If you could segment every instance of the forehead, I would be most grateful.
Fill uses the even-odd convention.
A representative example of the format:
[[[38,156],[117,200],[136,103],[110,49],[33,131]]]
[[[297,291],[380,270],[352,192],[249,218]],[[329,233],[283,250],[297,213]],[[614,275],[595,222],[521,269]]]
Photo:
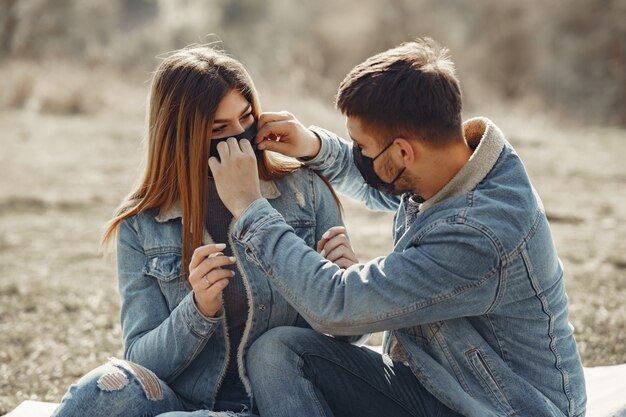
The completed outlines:
[[[231,90],[221,101],[218,106],[214,119],[238,119],[240,116],[242,111],[244,111],[247,107],[250,104],[238,90]]]

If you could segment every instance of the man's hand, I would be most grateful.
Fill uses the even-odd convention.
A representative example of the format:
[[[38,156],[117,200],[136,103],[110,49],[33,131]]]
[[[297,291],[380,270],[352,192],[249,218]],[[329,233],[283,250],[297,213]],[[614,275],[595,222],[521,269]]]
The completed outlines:
[[[248,206],[257,199],[262,198],[261,194],[255,154],[249,141],[243,138],[238,145],[236,138],[229,138],[228,140],[217,145],[217,149],[220,156],[220,160],[214,157],[210,158],[208,163],[214,178],[218,193],[224,205],[232,213],[234,218],[238,219]]]
[[[347,232],[344,226],[337,226],[329,229],[324,234],[321,239],[317,244],[317,251],[321,253],[319,254],[344,269],[358,263],[358,260],[352,249],[349,241],[347,237]]]
[[[301,124],[293,115],[287,112],[283,112],[273,113],[267,112],[261,114],[258,121],[259,128],[257,133],[256,140],[259,149],[273,151],[289,156],[299,158],[313,158],[319,153],[321,146],[320,140],[315,133]]]

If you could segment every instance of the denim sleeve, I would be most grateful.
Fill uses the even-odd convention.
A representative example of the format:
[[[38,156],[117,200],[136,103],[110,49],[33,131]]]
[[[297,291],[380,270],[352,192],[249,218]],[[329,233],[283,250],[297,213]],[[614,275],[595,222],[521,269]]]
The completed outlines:
[[[320,152],[315,158],[302,161],[310,168],[320,172],[328,179],[336,190],[340,193],[363,202],[369,209],[379,211],[394,211],[399,207],[400,197],[386,194],[367,185],[353,162],[352,145],[333,133],[321,128],[312,126],[311,130],[320,138],[321,144]]]
[[[316,218],[315,243],[321,240],[323,234],[330,228],[336,226],[344,225],[339,207],[333,196],[331,191],[326,183],[318,176],[314,175],[313,187],[314,193],[314,199]],[[335,335],[335,337],[344,341],[361,345],[369,336],[369,334],[363,335],[359,334],[357,335],[343,336]]]
[[[499,256],[491,239],[481,231],[468,225],[444,222],[433,226],[420,242],[401,251],[344,269],[324,259],[300,240],[265,199],[255,201],[236,223],[234,233],[235,241],[244,247],[246,252],[266,273],[270,281],[300,314],[318,331],[338,335],[350,335],[402,328],[442,320],[483,314],[489,310],[495,302],[499,281]]]
[[[152,370],[160,378],[166,381],[173,379],[197,356],[215,330],[222,318],[206,318],[196,309],[192,291],[170,312],[157,280],[143,273],[146,258],[137,232],[128,219],[121,223],[118,235],[117,256],[119,287],[121,298],[121,319],[124,342],[124,358]]]

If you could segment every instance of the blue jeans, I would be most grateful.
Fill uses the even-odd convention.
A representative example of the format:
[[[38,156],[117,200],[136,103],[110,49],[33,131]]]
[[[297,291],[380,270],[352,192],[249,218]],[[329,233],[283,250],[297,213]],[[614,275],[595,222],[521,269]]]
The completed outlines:
[[[279,327],[266,332],[252,346],[248,354],[248,370],[260,415],[276,417],[309,416],[412,417],[461,416],[443,405],[422,386],[407,366],[383,356],[367,348],[355,346],[318,333],[312,330],[292,327]]]
[[[189,408],[167,384],[147,369],[131,362],[115,359],[93,370],[84,376],[75,384],[71,386],[52,417],[114,416],[119,417],[171,417],[250,416],[254,416],[247,411],[248,399],[243,386],[236,375],[227,375],[217,398],[214,411]]]

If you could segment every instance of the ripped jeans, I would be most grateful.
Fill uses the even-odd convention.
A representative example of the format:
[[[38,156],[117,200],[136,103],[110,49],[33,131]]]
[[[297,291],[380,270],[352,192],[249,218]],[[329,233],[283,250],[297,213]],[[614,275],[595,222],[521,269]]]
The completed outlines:
[[[132,362],[112,358],[108,363],[91,371],[70,387],[52,417],[78,417],[88,416],[99,417],[103,416],[120,417],[237,417],[255,417],[255,415],[245,411],[235,412],[231,407],[238,402],[232,401],[234,396],[240,397],[240,390],[230,395],[222,389],[213,410],[189,409],[172,389],[149,370]]]

